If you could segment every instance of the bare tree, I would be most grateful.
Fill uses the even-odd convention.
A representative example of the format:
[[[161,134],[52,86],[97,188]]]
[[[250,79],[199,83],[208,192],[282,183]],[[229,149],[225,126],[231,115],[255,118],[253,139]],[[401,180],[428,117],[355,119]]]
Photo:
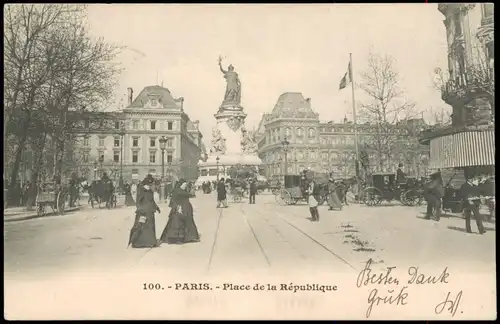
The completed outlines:
[[[38,117],[37,111],[40,107],[40,96],[42,92],[43,85],[49,80],[50,70],[54,65],[55,61],[53,57],[44,55],[46,50],[46,36],[52,32],[55,28],[71,14],[74,6],[62,5],[34,5],[23,4],[19,5],[7,5],[4,12],[4,98],[4,143],[9,138],[15,138],[18,142],[11,158],[13,160],[10,179],[11,190],[17,182],[17,176],[22,153],[26,147],[32,124]]]
[[[400,87],[400,80],[399,75],[395,68],[395,60],[392,56],[370,53],[368,61],[368,69],[361,74],[361,82],[360,87],[370,99],[368,102],[361,104],[360,111],[360,121],[373,124],[376,128],[372,134],[367,137],[367,142],[369,149],[377,152],[378,156],[378,168],[382,170],[387,167],[386,162],[390,163],[393,152],[400,136],[399,131],[400,127],[395,126],[398,121],[411,119],[416,116],[414,109],[415,103],[408,101]]]
[[[47,149],[48,142],[56,142],[57,172],[61,174],[64,149],[64,143],[68,138],[67,130],[72,129],[79,118],[68,119],[68,112],[74,115],[89,111],[102,109],[102,105],[110,98],[119,68],[113,63],[119,48],[106,43],[102,40],[93,41],[87,32],[84,22],[86,7],[81,5],[21,5],[8,5],[5,11],[4,52],[5,71],[4,139],[13,138],[17,140],[16,148],[13,152],[11,174],[11,188],[15,185],[22,153],[25,148],[30,146],[35,149],[36,161],[34,175],[38,175],[46,157],[42,150]]]

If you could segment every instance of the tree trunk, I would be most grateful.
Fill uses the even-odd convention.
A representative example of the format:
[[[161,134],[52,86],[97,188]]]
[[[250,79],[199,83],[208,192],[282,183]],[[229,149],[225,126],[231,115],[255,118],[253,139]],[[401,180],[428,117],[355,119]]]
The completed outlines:
[[[31,116],[29,112],[24,121],[23,126],[24,131],[15,152],[15,159],[12,170],[10,178],[10,182],[8,190],[8,196],[7,198],[9,202],[14,200],[16,198],[15,195],[21,193],[15,193],[15,191],[20,164],[22,157],[22,153],[24,149],[28,136],[27,130],[30,123]]]
[[[36,199],[36,198],[40,172],[43,162],[43,156],[46,139],[47,134],[45,132],[42,137],[41,135],[37,141],[36,152],[36,156],[35,163],[33,171],[31,186],[29,192],[27,202],[27,209],[31,211]]]
[[[55,173],[54,177],[56,181],[57,184],[61,184],[62,178],[63,173],[61,172],[63,171],[64,155],[65,144],[63,139],[58,139],[56,143],[56,162]]]

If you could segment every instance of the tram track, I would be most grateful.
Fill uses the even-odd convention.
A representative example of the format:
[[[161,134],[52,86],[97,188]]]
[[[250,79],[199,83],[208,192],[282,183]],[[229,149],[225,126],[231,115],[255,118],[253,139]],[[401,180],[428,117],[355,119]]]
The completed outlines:
[[[213,241],[211,248],[210,253],[209,259],[206,271],[208,273],[210,270],[215,252],[218,235],[220,227],[221,220],[223,215],[223,208],[221,208],[217,218],[217,223]]]
[[[340,261],[351,269],[357,272],[357,269],[350,263],[324,244],[320,242],[304,231],[281,216],[277,215],[277,218],[284,224],[285,224],[313,244],[313,246],[316,246],[330,255],[336,260]],[[282,230],[278,229],[278,227],[274,225],[270,222],[269,218],[264,217],[263,219],[267,226],[272,229],[280,238],[284,242],[290,246],[294,252],[298,254],[301,259],[307,258],[307,255],[301,252],[299,248],[288,239],[286,237]],[[247,214],[244,210],[242,204],[240,207],[240,211],[244,217],[246,222],[250,229],[258,245],[261,252],[265,259],[268,266],[271,266],[272,264],[264,246],[261,241],[258,237],[254,228]]]
[[[283,222],[288,225],[295,230],[300,233],[318,246],[343,263],[353,270],[357,271],[357,269],[351,264],[346,260],[333,251],[322,243],[317,240],[287,220],[280,216],[278,216],[278,220],[279,219]]]
[[[265,259],[268,266],[269,267],[271,267],[271,263],[268,256],[265,251],[262,244],[259,239],[255,232],[254,228],[251,224],[246,213],[244,211],[242,206],[240,206],[240,210],[243,215],[245,219],[245,221],[249,227],[258,245],[261,252]]]
[[[259,250],[265,261],[268,267],[271,267],[271,262],[255,230],[243,209],[243,205],[239,205],[239,210],[244,217],[245,222],[250,230],[252,236],[255,240],[259,248]],[[218,233],[219,235],[221,221],[224,215],[224,210],[226,209],[221,208],[218,216],[217,223],[211,250],[210,253],[207,269],[207,273],[210,272],[212,265],[217,246],[218,238]]]

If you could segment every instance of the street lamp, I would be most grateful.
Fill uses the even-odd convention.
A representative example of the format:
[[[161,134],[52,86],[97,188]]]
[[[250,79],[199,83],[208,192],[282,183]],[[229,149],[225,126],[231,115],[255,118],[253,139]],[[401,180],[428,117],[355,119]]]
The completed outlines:
[[[219,180],[219,161],[220,159],[218,155],[216,158],[216,163],[217,171],[216,178],[218,182]]]
[[[288,147],[290,143],[287,140],[286,135],[281,143],[283,148],[284,154],[284,166],[285,170],[284,174],[286,177],[287,173],[287,155]]]

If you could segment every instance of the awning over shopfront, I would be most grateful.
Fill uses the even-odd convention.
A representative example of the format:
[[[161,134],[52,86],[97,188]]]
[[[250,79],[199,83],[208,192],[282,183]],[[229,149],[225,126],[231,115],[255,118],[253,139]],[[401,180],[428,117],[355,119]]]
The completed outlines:
[[[435,138],[430,141],[430,157],[429,166],[431,169],[444,168],[451,168],[472,166],[495,165],[495,149],[494,130],[488,130],[486,131],[470,131],[458,133],[441,137]]]

